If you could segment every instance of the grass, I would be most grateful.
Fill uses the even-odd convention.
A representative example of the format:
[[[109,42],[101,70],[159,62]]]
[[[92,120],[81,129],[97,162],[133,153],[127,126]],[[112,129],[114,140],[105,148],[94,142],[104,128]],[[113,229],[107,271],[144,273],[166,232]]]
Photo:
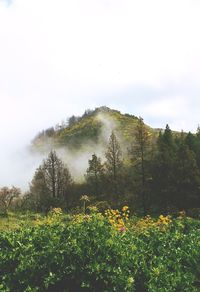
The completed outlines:
[[[24,213],[14,212],[10,212],[6,215],[2,214],[0,214],[0,231],[4,231],[15,230],[21,227],[26,226],[34,226],[36,222],[38,219],[43,217],[43,215],[36,213],[28,212]]]

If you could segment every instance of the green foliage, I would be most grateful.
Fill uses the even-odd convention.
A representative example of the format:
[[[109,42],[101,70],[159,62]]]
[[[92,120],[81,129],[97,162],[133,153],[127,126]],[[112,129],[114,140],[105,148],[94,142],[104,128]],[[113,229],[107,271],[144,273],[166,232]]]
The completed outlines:
[[[33,141],[35,147],[48,144],[50,138],[50,145],[54,148],[63,146],[71,149],[69,153],[75,154],[75,159],[79,158],[79,154],[87,153],[93,153],[96,148],[103,156],[97,157],[94,153],[90,160],[85,176],[85,181],[79,177],[75,177],[76,183],[71,187],[64,191],[62,196],[54,194],[55,201],[49,193],[49,187],[45,188],[46,181],[50,178],[44,178],[39,171],[36,176],[36,180],[32,192],[34,196],[33,200],[27,200],[30,206],[35,204],[35,210],[40,211],[46,211],[51,206],[57,207],[62,206],[69,210],[76,207],[82,194],[88,193],[97,201],[108,201],[112,207],[120,206],[121,203],[128,204],[144,214],[164,212],[166,213],[184,209],[186,210],[200,207],[200,132],[199,128],[197,134],[173,132],[168,125],[158,135],[158,129],[153,129],[144,124],[143,120],[127,114],[122,114],[118,111],[110,109],[106,107],[100,107],[93,111],[87,110],[82,117],[71,117],[68,122],[56,128],[55,131],[50,130]],[[113,129],[117,136],[117,141],[112,133],[108,142],[109,131],[111,133]],[[108,146],[106,150],[106,143]]]
[[[61,146],[65,145],[74,149],[80,149],[85,143],[89,142],[93,142],[98,143],[101,135],[104,124],[103,124],[101,119],[98,118],[100,114],[106,120],[110,120],[116,127],[117,132],[121,135],[126,142],[132,141],[132,131],[136,126],[138,118],[132,115],[123,115],[118,111],[110,109],[106,107],[101,107],[94,110],[85,112],[82,117],[78,117],[72,116],[69,120],[69,124],[64,127],[59,128],[51,134],[51,142],[56,146]],[[48,143],[49,136],[45,134],[47,132],[43,130],[42,134],[37,135],[37,137],[33,141],[34,148],[41,149],[45,148],[45,144]],[[148,127],[152,132],[156,132],[149,127]]]
[[[102,185],[104,173],[103,165],[101,161],[101,158],[97,157],[96,154],[93,154],[91,159],[88,162],[89,166],[87,170],[86,171],[86,175],[85,177],[88,184],[91,188],[92,193],[96,196],[99,197],[99,196],[102,192]]]
[[[158,228],[149,227],[148,232],[137,232],[130,228],[125,232],[118,232],[108,221],[105,217],[99,214],[68,216],[62,214],[59,209],[55,209],[47,218],[38,221],[38,226],[34,227],[27,226],[14,231],[0,232],[0,287],[1,291],[79,291],[83,289],[90,291],[199,291],[200,279],[199,263],[200,259],[200,225],[199,221],[183,217],[174,219],[167,229],[163,230]]]
[[[165,131],[159,135],[157,143],[157,151],[154,152],[154,159],[152,159],[151,164],[152,184],[149,192],[155,195],[152,199],[152,204],[157,203],[162,210],[169,211],[174,207],[180,210],[183,209],[185,210],[199,206],[200,200],[199,190],[200,186],[200,170],[198,166],[198,153],[196,145],[199,136],[193,136],[190,132],[187,136],[183,133],[175,137],[167,124]]]
[[[13,230],[19,229],[20,227],[28,225],[29,226],[34,226],[36,221],[39,219],[40,219],[44,216],[43,215],[36,213],[28,212],[28,211],[24,213],[13,212],[9,212],[8,211],[7,216],[0,216],[0,232],[4,231]]]
[[[120,144],[114,132],[113,130],[110,136],[108,145],[107,150],[105,154],[106,160],[105,164],[106,168],[106,171],[109,183],[111,193],[117,194],[119,196],[120,191],[120,186],[122,182],[121,180],[122,176],[123,164],[123,158],[121,149]]]
[[[135,134],[135,142],[130,152],[135,169],[135,177],[137,177],[139,188],[138,187],[138,192],[142,198],[141,199],[143,207],[143,212],[145,216],[147,213],[147,195],[146,191],[147,171],[146,166],[149,159],[148,157],[150,152],[150,138],[151,134],[148,131],[144,123],[142,118],[139,118],[136,129]]]

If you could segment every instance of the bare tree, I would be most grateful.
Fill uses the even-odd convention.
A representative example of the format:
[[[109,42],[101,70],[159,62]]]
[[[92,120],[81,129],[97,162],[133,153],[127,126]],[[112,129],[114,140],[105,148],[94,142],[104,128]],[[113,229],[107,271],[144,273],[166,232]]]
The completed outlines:
[[[18,198],[21,193],[21,191],[20,189],[13,186],[14,187],[8,188],[9,187],[4,187],[0,188],[0,207],[5,214],[7,214],[8,210],[12,203],[15,198]]]
[[[72,179],[68,169],[67,168],[62,161],[57,155],[55,151],[51,151],[48,156],[46,160],[43,161],[43,163],[41,167],[43,172],[46,185],[50,193],[53,198],[59,198],[63,197],[66,189],[68,185],[72,184]]]
[[[36,171],[30,186],[30,191],[34,199],[36,208],[42,209],[47,208],[49,204],[53,204],[57,201],[63,200],[67,200],[73,181],[71,177],[70,173],[67,167],[57,155],[55,151],[51,151],[47,157]]]

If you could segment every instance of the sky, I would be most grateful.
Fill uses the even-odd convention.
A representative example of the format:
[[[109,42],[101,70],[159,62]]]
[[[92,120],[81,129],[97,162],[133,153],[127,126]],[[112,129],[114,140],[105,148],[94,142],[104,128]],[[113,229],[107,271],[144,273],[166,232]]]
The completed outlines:
[[[121,111],[143,117],[145,122],[153,127],[165,127],[167,122],[173,130],[195,131],[200,121],[200,40],[199,36],[200,20],[200,0],[194,0],[87,0],[0,0],[0,143],[1,147],[0,156],[1,163],[0,170],[0,185],[20,182],[19,175],[26,173],[26,167],[22,169],[13,164],[12,160],[16,153],[24,153],[24,148],[40,130],[53,126],[72,115],[81,115],[87,109],[105,105]]]

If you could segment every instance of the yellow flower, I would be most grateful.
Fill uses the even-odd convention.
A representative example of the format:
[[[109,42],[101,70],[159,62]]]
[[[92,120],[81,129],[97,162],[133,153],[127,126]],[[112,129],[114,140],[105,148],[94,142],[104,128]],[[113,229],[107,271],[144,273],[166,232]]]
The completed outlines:
[[[124,206],[122,209],[122,212],[126,212],[127,211],[129,207],[128,206]]]

